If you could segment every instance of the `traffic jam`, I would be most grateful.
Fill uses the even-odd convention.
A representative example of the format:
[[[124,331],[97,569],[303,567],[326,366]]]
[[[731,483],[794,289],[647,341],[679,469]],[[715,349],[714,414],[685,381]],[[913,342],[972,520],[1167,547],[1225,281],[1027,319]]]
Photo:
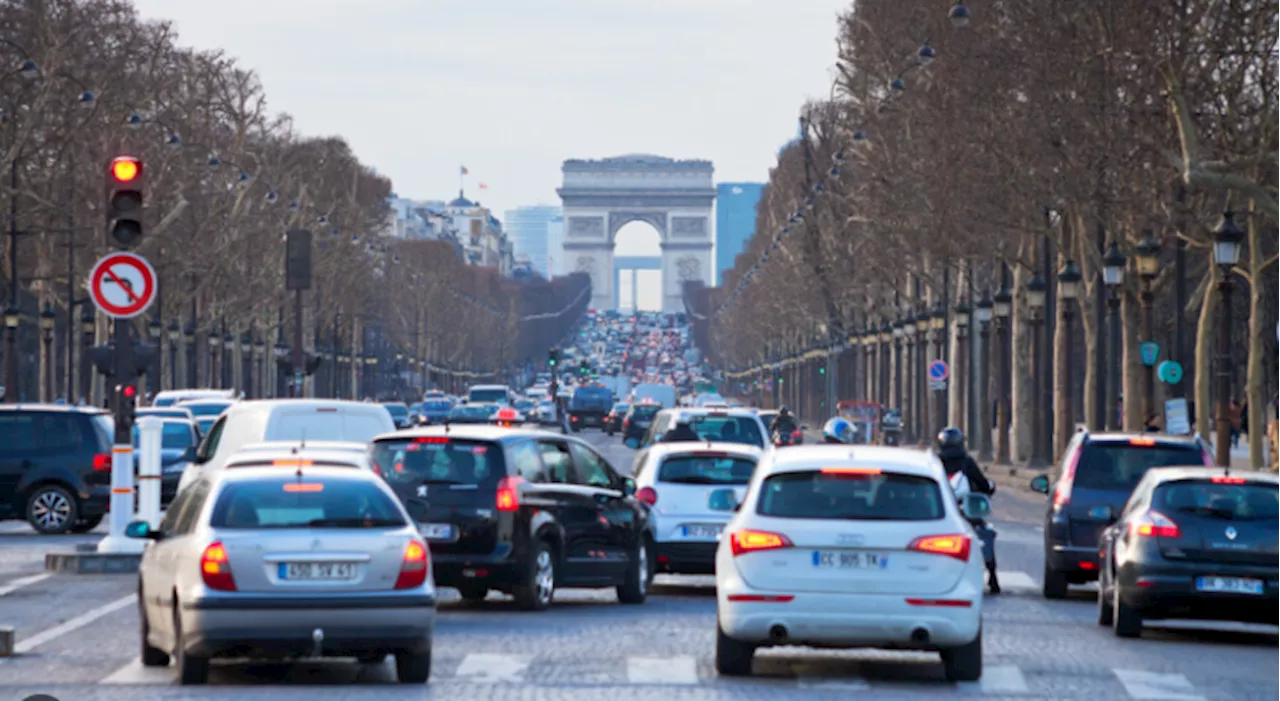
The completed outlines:
[[[1198,438],[1076,433],[1060,466],[1033,477],[988,481],[951,427],[926,446],[903,447],[896,413],[865,401],[842,401],[830,417],[803,417],[720,391],[681,314],[589,312],[573,335],[507,384],[475,384],[458,397],[430,387],[419,396],[356,401],[305,398],[245,401],[223,390],[169,390],[131,407],[132,453],[113,445],[118,417],[90,407],[9,404],[0,408],[0,654],[0,688],[65,698],[129,698],[172,686],[226,687],[226,694],[315,694],[315,685],[443,684],[452,698],[481,693],[525,699],[515,687],[544,687],[546,698],[595,698],[612,688],[706,688],[709,697],[832,698],[867,692],[885,698],[930,698],[964,692],[999,698],[1236,699],[1276,697],[1277,477],[1215,467]],[[1199,660],[1217,658],[1221,669],[1206,671]]]

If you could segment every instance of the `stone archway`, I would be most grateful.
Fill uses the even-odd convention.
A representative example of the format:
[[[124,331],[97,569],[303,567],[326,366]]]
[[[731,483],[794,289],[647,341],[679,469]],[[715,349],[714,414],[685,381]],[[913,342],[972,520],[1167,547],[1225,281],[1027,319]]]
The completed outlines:
[[[562,201],[565,226],[563,257],[571,271],[590,274],[592,285],[592,309],[617,309],[618,299],[614,269],[614,246],[617,233],[628,222],[643,221],[655,227],[660,236],[663,311],[683,311],[683,281],[700,280],[710,287],[713,267],[712,252],[714,239],[712,209],[716,195],[712,162],[699,160],[676,160],[658,156],[636,154],[598,160],[566,160],[562,166],[563,184],[557,191]]]

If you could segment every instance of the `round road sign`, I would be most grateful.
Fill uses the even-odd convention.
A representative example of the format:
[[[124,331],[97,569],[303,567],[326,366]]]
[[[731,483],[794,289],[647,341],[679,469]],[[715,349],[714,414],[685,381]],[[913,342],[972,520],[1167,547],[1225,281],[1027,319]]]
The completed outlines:
[[[939,359],[930,362],[928,366],[928,371],[929,379],[936,382],[941,382],[946,381],[949,377],[949,365],[944,361]]]
[[[132,318],[144,312],[154,300],[157,289],[157,276],[151,265],[142,257],[128,252],[116,252],[103,257],[92,268],[89,278],[89,293],[97,308],[105,314],[114,318]]]

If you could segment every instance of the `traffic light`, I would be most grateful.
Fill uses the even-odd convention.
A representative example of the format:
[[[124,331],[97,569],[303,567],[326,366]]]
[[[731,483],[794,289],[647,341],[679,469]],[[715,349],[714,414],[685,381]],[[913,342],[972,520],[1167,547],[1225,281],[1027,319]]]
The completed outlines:
[[[132,427],[134,421],[137,398],[137,387],[132,384],[122,384],[115,387],[115,400],[113,408],[115,413],[115,419],[117,426]]]
[[[548,352],[548,357],[547,362],[549,367],[554,369],[556,367],[558,360],[558,352],[559,352],[557,348],[551,348]]]
[[[129,156],[121,156],[114,159],[108,167],[109,198],[107,212],[108,230],[112,241],[117,247],[128,249],[136,245],[143,235],[142,217],[143,213],[143,165],[139,159]]]
[[[825,375],[826,373],[826,368],[824,367],[819,367],[817,372],[821,375]]]

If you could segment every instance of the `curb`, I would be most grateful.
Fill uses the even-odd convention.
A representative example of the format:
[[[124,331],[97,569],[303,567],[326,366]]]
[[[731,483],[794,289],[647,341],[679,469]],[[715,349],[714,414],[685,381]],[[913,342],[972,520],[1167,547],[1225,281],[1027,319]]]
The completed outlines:
[[[45,571],[67,574],[126,574],[138,572],[141,558],[141,554],[84,552],[57,552],[45,554]]]

